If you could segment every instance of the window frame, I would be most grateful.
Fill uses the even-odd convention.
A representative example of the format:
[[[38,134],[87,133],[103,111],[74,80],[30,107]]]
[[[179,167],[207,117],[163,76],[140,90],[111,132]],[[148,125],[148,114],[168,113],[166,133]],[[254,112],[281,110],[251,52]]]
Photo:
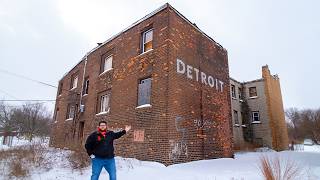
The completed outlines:
[[[89,82],[89,77],[86,77],[84,81],[83,90],[82,94],[83,96],[88,95],[89,90],[89,86],[90,80]]]
[[[76,89],[78,86],[79,78],[78,74],[73,74],[71,77],[70,91],[71,90]],[[76,81],[76,85],[75,83]]]
[[[153,39],[154,41],[153,35],[154,29],[152,28],[150,28],[142,32],[142,49],[141,54],[144,53],[149,52],[147,51],[153,50]],[[145,43],[146,35],[147,33],[151,31],[152,33],[152,37],[150,41],[146,42]],[[151,49],[145,50],[145,44],[149,43],[151,40]]]
[[[59,108],[56,108],[56,111],[54,117],[54,123],[57,123],[58,122]]]
[[[236,90],[235,85],[231,84],[231,97],[234,99],[236,99]]]
[[[68,104],[66,117],[66,121],[69,120],[73,120],[76,116],[77,105],[75,104]],[[73,113],[71,114],[71,110],[73,109]],[[73,106],[74,108],[72,108]],[[72,115],[72,117],[70,116]]]
[[[152,90],[152,78],[151,76],[147,76],[147,77],[142,78],[138,80],[137,93],[137,107],[146,107],[151,106],[151,102]],[[148,80],[146,79],[150,79],[149,95],[148,102],[143,104],[139,104],[139,99],[140,95],[139,97],[140,91],[140,87],[139,85],[144,83],[140,83],[144,80]]]
[[[260,114],[259,111],[252,111],[252,116],[251,114],[252,122],[253,123],[260,123],[261,122],[260,118]],[[257,115],[258,121],[255,120],[255,115],[254,117],[255,112],[258,116]]]
[[[233,110],[234,126],[235,124],[235,126],[239,126],[240,125],[238,111],[237,110]]]
[[[113,59],[114,57],[112,53],[108,54],[107,56],[103,55],[101,60],[100,71],[100,75],[105,73],[106,72],[107,72],[113,69]],[[106,64],[108,63],[106,63],[108,59],[110,59],[111,57],[111,67],[107,69],[106,68]]]
[[[238,94],[239,100],[243,100],[242,94],[242,90],[244,90],[240,87],[238,87]]]
[[[60,82],[59,85],[58,92],[58,96],[62,95],[63,91],[63,82]]]
[[[103,92],[98,94],[98,98],[96,111],[96,115],[106,114],[110,112],[111,104],[111,92],[112,91],[108,90]],[[101,110],[103,110],[102,103],[103,103],[102,99],[104,96],[108,96],[108,100],[106,108],[108,108],[103,111]]]
[[[254,87],[249,87],[249,98],[253,98],[258,97],[257,88],[256,86],[252,86]],[[252,95],[250,90],[252,89],[255,89],[255,95]]]

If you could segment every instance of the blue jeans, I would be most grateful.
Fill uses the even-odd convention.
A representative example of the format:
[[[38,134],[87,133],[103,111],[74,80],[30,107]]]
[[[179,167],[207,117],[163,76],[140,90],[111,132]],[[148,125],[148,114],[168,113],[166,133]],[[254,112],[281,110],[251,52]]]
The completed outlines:
[[[95,158],[92,159],[92,173],[91,180],[98,180],[102,169],[104,167],[108,173],[109,175],[109,180],[116,180],[116,169],[115,160],[114,158],[108,159],[104,159],[95,157]]]

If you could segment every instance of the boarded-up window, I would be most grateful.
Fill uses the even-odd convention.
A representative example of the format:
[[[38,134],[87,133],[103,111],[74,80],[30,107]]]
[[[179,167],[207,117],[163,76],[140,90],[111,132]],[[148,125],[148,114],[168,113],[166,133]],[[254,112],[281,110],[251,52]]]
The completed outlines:
[[[146,104],[150,104],[151,88],[151,78],[145,78],[147,79],[140,80],[138,87],[138,106],[144,105]]]

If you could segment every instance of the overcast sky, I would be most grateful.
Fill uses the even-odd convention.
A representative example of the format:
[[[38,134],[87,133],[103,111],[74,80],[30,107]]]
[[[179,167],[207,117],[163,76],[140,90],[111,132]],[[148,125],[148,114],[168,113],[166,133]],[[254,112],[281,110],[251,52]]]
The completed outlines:
[[[246,81],[261,78],[261,66],[268,64],[272,74],[278,74],[280,78],[282,94],[285,108],[293,107],[302,108],[319,108],[320,92],[319,76],[320,58],[320,0],[284,0],[280,1],[276,0],[263,1],[255,0],[207,0],[173,1],[151,0],[139,1],[75,0],[0,0],[0,99],[55,99],[57,89],[16,77],[3,72],[3,70],[22,75],[57,86],[59,79],[78,62],[86,53],[96,46],[96,43],[104,41],[127,27],[137,20],[168,2],[192,22],[196,23],[198,27],[228,50],[230,71],[230,76],[240,81]],[[55,102],[46,103],[51,109]]]

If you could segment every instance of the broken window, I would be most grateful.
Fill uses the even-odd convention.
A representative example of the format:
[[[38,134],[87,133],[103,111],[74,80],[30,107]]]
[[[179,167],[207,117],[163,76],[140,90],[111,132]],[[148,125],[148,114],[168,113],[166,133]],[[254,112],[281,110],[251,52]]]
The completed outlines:
[[[84,82],[83,91],[83,95],[84,95],[88,94],[89,86],[89,78],[87,77]]]
[[[232,98],[236,98],[235,85],[231,85],[231,94]]]
[[[234,110],[234,121],[235,125],[239,125],[238,112],[239,111]]]
[[[250,87],[249,90],[249,97],[257,97],[257,92],[256,87]]]

